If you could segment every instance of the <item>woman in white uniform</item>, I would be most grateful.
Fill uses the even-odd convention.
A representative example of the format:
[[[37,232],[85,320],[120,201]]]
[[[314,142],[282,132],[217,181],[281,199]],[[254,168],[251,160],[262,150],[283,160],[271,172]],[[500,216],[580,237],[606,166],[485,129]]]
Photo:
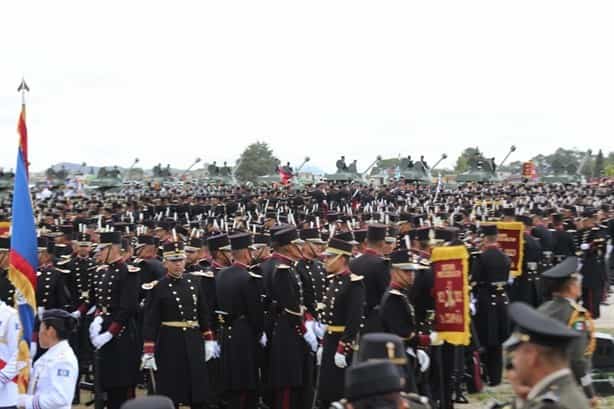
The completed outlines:
[[[27,395],[19,395],[18,407],[29,409],[66,409],[70,408],[74,396],[78,374],[78,361],[67,340],[70,334],[75,329],[76,321],[67,311],[56,309],[44,311],[39,331],[39,342],[41,347],[48,350],[35,362],[30,378]]]
[[[0,300],[0,409],[4,409],[15,408],[17,403],[18,389],[15,378],[22,367],[17,360],[18,356],[18,347],[21,328],[17,311]]]

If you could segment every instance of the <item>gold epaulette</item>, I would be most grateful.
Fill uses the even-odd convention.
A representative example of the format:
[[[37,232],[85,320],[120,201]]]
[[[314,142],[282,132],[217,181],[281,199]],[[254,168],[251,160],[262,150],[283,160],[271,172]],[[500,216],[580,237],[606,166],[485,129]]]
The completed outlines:
[[[145,290],[150,290],[154,288],[158,283],[158,280],[154,280],[154,281],[142,284],[141,288]]]
[[[402,296],[403,296],[403,292],[402,294],[399,290],[396,289],[392,289],[388,292],[391,294]]]
[[[350,276],[350,280],[353,282],[356,281],[360,281],[364,279],[364,276],[354,274],[353,272]]]
[[[571,305],[574,310],[584,313],[588,311],[581,305],[576,302],[570,302]]]
[[[214,278],[214,273],[211,271],[204,271],[201,270],[197,271],[189,273],[190,274],[196,276],[210,278]]]

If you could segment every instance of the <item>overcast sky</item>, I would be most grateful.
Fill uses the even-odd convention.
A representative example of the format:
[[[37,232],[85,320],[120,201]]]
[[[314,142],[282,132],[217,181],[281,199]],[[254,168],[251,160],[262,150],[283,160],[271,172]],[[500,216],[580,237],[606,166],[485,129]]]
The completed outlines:
[[[614,2],[608,1],[386,1],[164,1],[22,1],[2,1],[0,19],[0,166],[14,167],[17,141],[16,124],[21,101],[16,89],[23,74],[31,88],[28,100],[30,158],[34,171],[61,161],[128,166],[137,155],[145,168],[161,162],[184,168],[198,155],[206,161],[234,161],[247,144],[259,140],[268,142],[281,160],[298,164],[305,155],[312,156],[312,164],[331,171],[339,154],[356,160],[361,171],[377,156],[424,155],[431,164],[444,152],[454,159],[464,147],[479,145],[486,155],[501,159],[513,142],[518,148],[511,160],[524,160],[538,153],[549,153],[559,146],[614,150]],[[454,166],[450,158],[443,166]]]

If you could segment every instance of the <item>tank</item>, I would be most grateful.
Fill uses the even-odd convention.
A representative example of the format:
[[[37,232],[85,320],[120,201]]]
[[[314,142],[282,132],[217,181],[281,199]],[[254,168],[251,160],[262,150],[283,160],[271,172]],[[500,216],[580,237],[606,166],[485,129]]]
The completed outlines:
[[[502,180],[497,172],[497,167],[494,157],[488,159],[480,154],[475,156],[471,162],[471,166],[469,170],[457,176],[456,182],[461,183],[490,183],[499,182]],[[502,166],[512,153],[516,150],[516,146],[511,146],[510,150],[498,166]]]
[[[381,156],[377,156],[376,160],[363,172],[359,173],[357,169],[357,161],[355,160],[348,166],[345,161],[345,156],[341,156],[340,160],[337,160],[336,164],[337,172],[330,174],[325,174],[323,178],[327,181],[338,182],[365,182],[365,176],[368,174],[369,170],[381,160]]]
[[[88,188],[103,191],[115,190],[119,190],[122,186],[122,181],[121,172],[116,166],[110,170],[105,167],[100,168],[96,177],[90,180],[88,184]]]
[[[45,173],[47,182],[49,186],[53,188],[57,188],[65,185],[67,179],[70,173],[62,166],[58,171],[52,167],[48,168]]]

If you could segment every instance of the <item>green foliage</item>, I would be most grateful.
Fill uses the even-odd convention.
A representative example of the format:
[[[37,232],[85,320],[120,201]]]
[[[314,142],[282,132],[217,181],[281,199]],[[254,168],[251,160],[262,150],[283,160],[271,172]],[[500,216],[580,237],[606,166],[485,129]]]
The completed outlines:
[[[258,176],[261,176],[275,173],[276,168],[280,163],[279,159],[276,158],[267,143],[261,142],[255,142],[257,143],[250,144],[243,152],[237,162],[238,167],[235,174],[238,180],[242,182],[248,182],[246,181],[256,182]]]
[[[601,149],[600,149],[595,159],[593,174],[594,177],[601,177],[604,175],[605,171],[605,161],[603,153]]]
[[[466,171],[473,167],[475,167],[479,159],[485,160],[481,151],[476,147],[469,147],[464,150],[458,158],[455,167],[455,171],[461,173]]]

